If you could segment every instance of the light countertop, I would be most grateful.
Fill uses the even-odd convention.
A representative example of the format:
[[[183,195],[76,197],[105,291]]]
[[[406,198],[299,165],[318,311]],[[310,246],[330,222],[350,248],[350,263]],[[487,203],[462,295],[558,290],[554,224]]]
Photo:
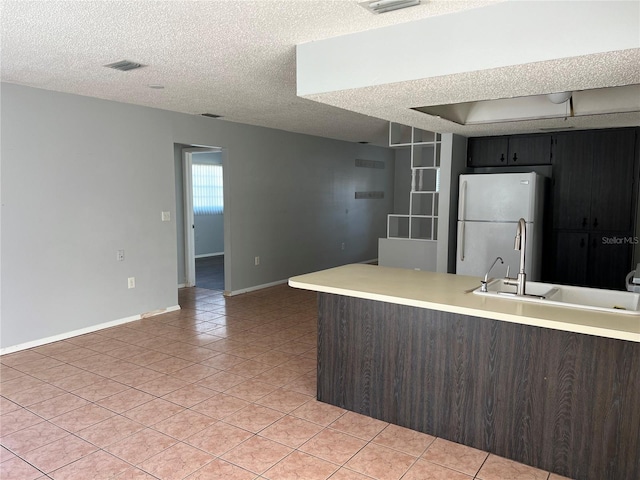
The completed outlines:
[[[290,286],[314,291],[430,309],[528,325],[630,341],[640,342],[640,317],[635,316],[544,305],[534,303],[476,295],[470,292],[480,285],[480,278],[468,276],[359,264],[353,264],[293,277],[289,281]]]

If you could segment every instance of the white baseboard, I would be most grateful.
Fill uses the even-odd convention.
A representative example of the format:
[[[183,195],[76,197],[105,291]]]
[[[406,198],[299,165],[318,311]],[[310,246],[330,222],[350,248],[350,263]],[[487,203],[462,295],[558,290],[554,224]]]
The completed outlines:
[[[224,255],[224,252],[215,252],[217,253],[212,253],[196,255],[193,257],[197,259],[200,258],[204,258],[209,257],[220,256]]]
[[[223,294],[225,296],[232,296],[255,291],[287,283],[288,279],[272,282],[243,289],[231,291],[224,291]]]
[[[40,346],[97,331],[119,325],[165,313],[180,310],[180,305],[175,305],[170,307],[123,318],[116,320],[99,324],[84,328],[36,340],[0,349],[0,356],[11,353]]]
[[[378,262],[378,258],[373,259],[359,262],[357,263],[364,264],[377,264]]]
[[[223,293],[224,296],[233,296],[241,294],[259,290],[270,287],[288,283],[288,278],[283,280],[277,281],[255,286],[237,290],[229,291],[225,290]],[[367,260],[359,262],[357,263],[366,264],[377,264],[378,260],[376,257],[375,259]]]

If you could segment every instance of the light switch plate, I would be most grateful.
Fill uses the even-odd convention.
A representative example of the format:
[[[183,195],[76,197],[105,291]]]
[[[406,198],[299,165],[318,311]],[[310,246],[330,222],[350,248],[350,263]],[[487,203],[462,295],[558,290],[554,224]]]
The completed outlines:
[[[163,222],[167,222],[171,220],[171,218],[170,211],[163,211],[162,214],[162,220]]]

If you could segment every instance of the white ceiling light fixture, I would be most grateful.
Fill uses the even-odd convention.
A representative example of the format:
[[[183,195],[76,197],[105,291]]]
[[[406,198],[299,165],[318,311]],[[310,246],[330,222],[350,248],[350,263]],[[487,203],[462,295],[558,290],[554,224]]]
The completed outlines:
[[[384,13],[396,10],[419,5],[421,2],[421,0],[378,0],[374,1],[368,1],[360,3],[360,5],[375,14]]]
[[[557,93],[551,93],[547,95],[547,97],[552,103],[557,104],[561,104],[565,102],[571,98],[572,96],[572,92],[559,92]]]

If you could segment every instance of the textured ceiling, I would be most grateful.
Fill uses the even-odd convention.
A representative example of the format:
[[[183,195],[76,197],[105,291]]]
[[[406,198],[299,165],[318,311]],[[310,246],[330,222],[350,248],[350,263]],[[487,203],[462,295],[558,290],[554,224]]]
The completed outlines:
[[[357,89],[310,95],[307,98],[371,116],[389,119],[401,124],[410,125],[430,131],[457,133],[466,136],[479,136],[524,133],[538,133],[545,129],[588,129],[634,126],[640,125],[640,113],[636,111],[624,113],[592,115],[581,117],[531,120],[464,126],[410,109],[417,105],[434,105],[519,96],[536,95],[540,93],[585,90],[593,88],[640,84],[640,49],[634,49],[569,59],[555,60],[530,64],[404,82],[400,85],[388,84]],[[563,70],[567,72],[564,76],[555,73]],[[547,77],[544,72],[552,72]]]
[[[345,140],[386,144],[388,122],[368,115],[384,118],[386,103],[395,96],[399,99],[408,91],[391,87],[365,89],[356,97],[338,101],[341,92],[314,101],[296,96],[295,44],[307,42],[487,5],[496,1],[456,1],[432,0],[417,7],[374,16],[354,0],[162,1],[47,1],[3,1],[1,5],[2,36],[0,73],[2,81],[192,114],[211,113],[222,115],[225,119],[212,121],[232,121]],[[443,98],[459,101],[469,99],[468,91],[492,73],[482,72],[468,75],[469,84],[451,85],[446,78],[432,79],[429,85],[420,82],[408,87],[448,93],[444,95],[433,94],[435,102]],[[113,71],[103,65],[124,59],[142,63],[144,68],[128,72]],[[150,84],[164,85],[164,89],[149,89]],[[407,113],[407,121],[415,121],[414,113]],[[381,94],[386,96],[386,102],[380,102]],[[483,93],[476,91],[475,100]],[[626,59],[637,60],[636,55]]]

